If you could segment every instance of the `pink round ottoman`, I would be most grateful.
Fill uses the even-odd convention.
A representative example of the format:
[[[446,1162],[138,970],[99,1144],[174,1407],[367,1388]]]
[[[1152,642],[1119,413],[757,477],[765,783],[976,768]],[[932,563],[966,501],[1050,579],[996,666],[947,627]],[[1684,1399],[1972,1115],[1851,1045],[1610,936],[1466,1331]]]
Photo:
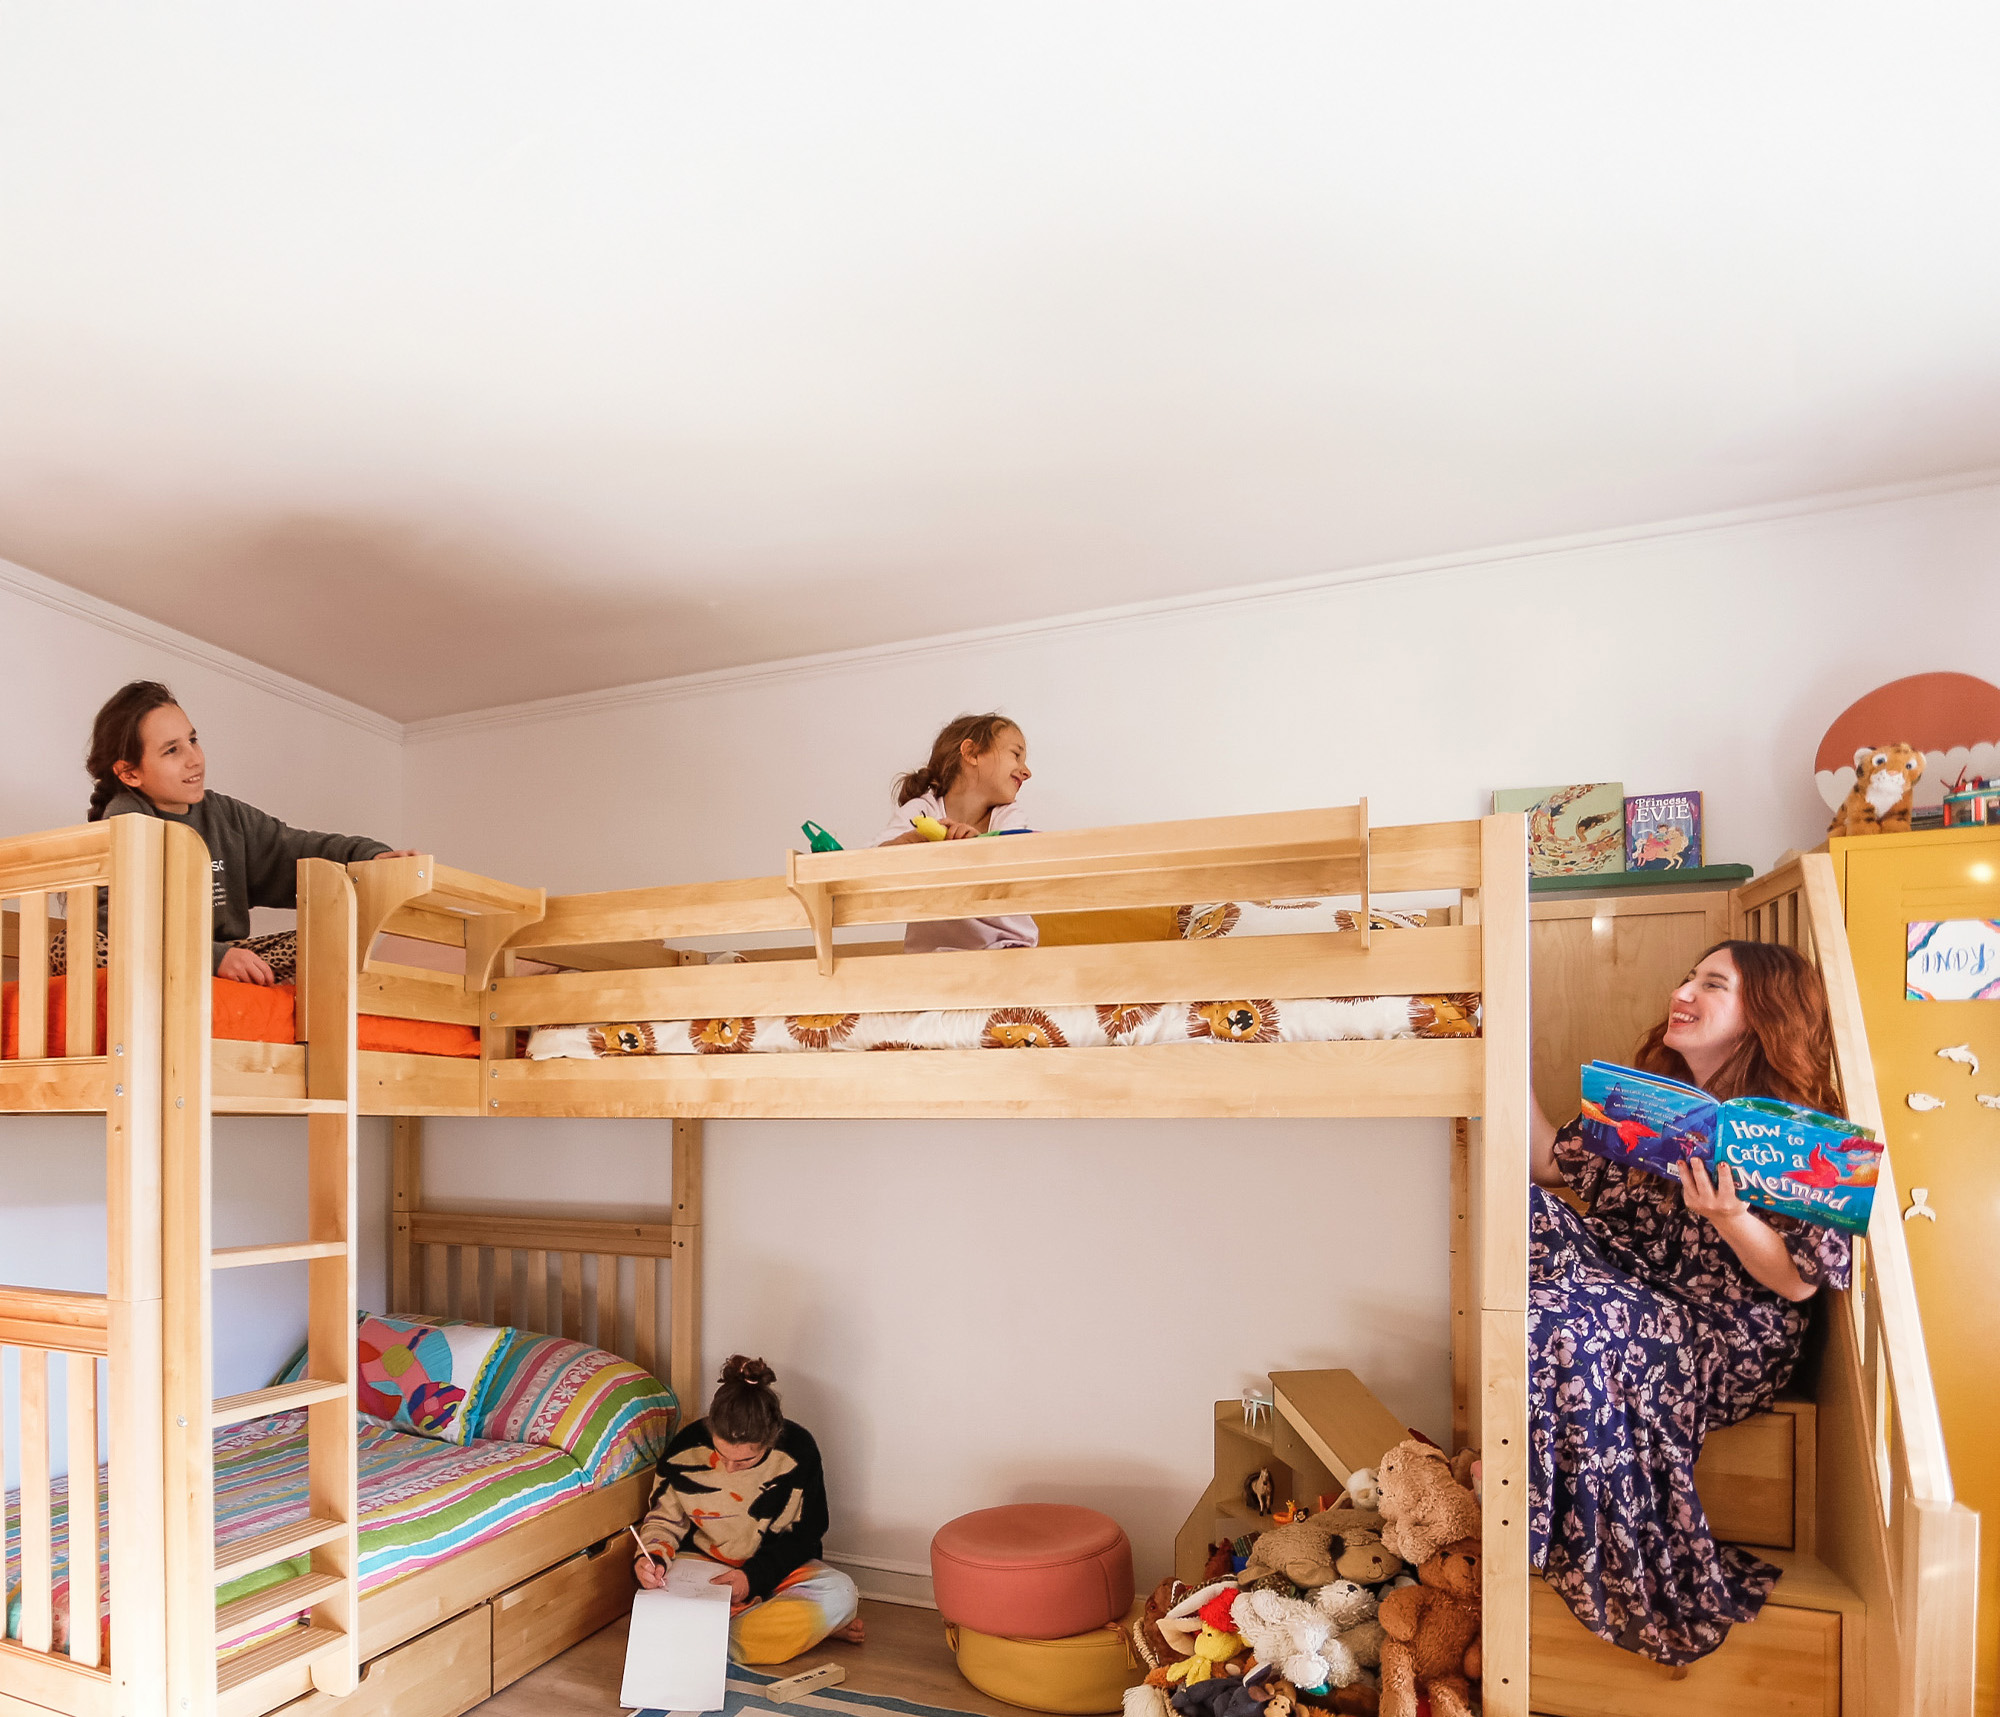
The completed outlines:
[[[1113,1623],[1127,1612],[1135,1593],[1129,1540],[1114,1520],[1094,1510],[1071,1505],[1027,1503],[980,1510],[948,1522],[933,1538],[931,1557],[936,1604],[946,1620],[983,1633],[1029,1639],[1061,1639]]]

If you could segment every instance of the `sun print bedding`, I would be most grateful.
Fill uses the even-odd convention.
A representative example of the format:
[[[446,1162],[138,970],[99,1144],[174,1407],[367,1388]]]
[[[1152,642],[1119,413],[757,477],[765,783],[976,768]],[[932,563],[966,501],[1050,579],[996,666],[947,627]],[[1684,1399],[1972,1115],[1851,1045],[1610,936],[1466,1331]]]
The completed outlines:
[[[541,1027],[531,1032],[526,1055],[531,1059],[594,1059],[667,1054],[787,1053],[853,1051],[1120,1047],[1180,1043],[1265,1043],[1477,1036],[1480,1000],[1476,994],[1289,999],[1239,998],[1187,1003],[1140,1003],[825,1015],[767,1016]]]
[[[1478,1036],[1481,1023],[1477,994],[1324,998],[1225,998],[1188,1002],[720,1018],[543,1026],[530,1032],[525,1054],[530,1059],[596,1059],[665,1054],[791,1053],[841,1051],[1131,1047],[1184,1043],[1269,1043]],[[1321,899],[1201,903],[1177,910],[1181,939],[1344,932],[1359,928],[1359,914]],[[1368,915],[1372,929],[1423,929],[1422,915],[1377,910]]]

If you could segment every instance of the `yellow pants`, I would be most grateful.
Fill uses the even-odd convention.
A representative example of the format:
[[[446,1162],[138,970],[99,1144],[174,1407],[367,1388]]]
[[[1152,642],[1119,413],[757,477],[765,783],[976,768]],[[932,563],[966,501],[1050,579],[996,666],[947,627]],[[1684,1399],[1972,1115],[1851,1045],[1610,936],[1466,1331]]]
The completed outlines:
[[[770,1598],[754,1603],[732,1619],[730,1627],[730,1654],[733,1661],[748,1665],[781,1664],[801,1655],[853,1620],[858,1613],[859,1594],[850,1576],[821,1562],[812,1560],[796,1570]]]

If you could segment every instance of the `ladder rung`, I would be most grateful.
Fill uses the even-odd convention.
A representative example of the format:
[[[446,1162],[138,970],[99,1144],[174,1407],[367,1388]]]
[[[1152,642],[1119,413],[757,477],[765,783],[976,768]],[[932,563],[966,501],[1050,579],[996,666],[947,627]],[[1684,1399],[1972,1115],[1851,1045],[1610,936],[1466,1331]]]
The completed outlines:
[[[347,1581],[340,1574],[309,1572],[217,1608],[215,1619],[216,1642],[218,1646],[279,1618],[309,1609],[326,1593],[343,1589]]]
[[[217,1248],[211,1252],[211,1269],[223,1269],[345,1256],[347,1249],[345,1242],[330,1242],[286,1243]]]
[[[305,1379],[294,1383],[282,1384],[217,1399],[213,1404],[210,1423],[217,1428],[348,1396],[350,1386],[345,1383]]]
[[[216,1548],[215,1581],[219,1585],[290,1559],[347,1534],[351,1528],[344,1522],[310,1516],[226,1546]]]
[[[332,1629],[307,1626],[293,1629],[221,1661],[217,1666],[217,1692],[225,1693],[272,1672],[303,1661],[307,1662],[347,1647],[347,1636]]]
[[[343,1100],[260,1096],[239,1094],[215,1095],[211,1101],[211,1113],[219,1115],[289,1115],[344,1114],[349,1105]]]

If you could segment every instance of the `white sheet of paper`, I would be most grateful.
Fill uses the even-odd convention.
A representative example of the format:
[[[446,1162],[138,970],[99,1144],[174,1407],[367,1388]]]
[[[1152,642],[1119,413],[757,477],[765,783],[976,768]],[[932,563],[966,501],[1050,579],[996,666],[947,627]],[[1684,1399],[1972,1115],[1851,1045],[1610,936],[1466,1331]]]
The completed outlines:
[[[634,1597],[620,1701],[628,1709],[655,1708],[674,1713],[721,1711],[725,1703],[730,1611],[730,1589],[712,1582],[716,1565],[696,1560],[677,1560],[670,1565],[664,1590],[639,1590]]]

